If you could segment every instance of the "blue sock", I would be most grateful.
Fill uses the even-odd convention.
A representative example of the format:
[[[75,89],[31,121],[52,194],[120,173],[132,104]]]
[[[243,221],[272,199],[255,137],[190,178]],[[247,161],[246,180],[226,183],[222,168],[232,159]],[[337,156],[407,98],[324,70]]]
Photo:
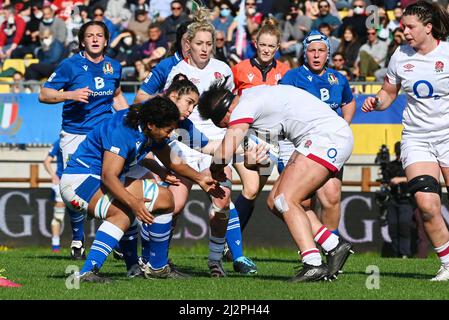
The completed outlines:
[[[254,204],[255,200],[249,200],[244,197],[241,193],[234,203],[239,216],[241,227],[242,232],[245,228],[253,212],[254,208]]]
[[[233,203],[231,201],[230,208],[230,215],[226,235],[226,241],[230,250],[232,254],[233,260],[243,256],[242,237],[240,226],[239,216],[237,211]]]
[[[100,226],[97,231],[96,235],[85,263],[80,272],[81,274],[92,270],[96,267],[99,271],[106,259],[123,235],[123,231],[113,224],[105,220]]]
[[[72,231],[72,240],[84,241],[84,221],[85,219],[83,214],[67,209],[68,213],[69,213]]]
[[[340,237],[340,233],[339,233],[338,229],[334,229],[336,230],[330,230],[331,232],[339,237]]]
[[[151,266],[155,269],[159,269],[165,266],[168,262],[169,243],[171,231],[172,223],[172,213],[168,214],[164,214],[156,217],[153,222],[149,227],[150,243],[150,254],[148,260]]]
[[[118,246],[123,254],[127,270],[128,270],[134,265],[138,263],[137,246],[137,239],[138,233],[137,229],[138,225],[135,219],[134,222],[129,228],[123,236],[120,241]]]

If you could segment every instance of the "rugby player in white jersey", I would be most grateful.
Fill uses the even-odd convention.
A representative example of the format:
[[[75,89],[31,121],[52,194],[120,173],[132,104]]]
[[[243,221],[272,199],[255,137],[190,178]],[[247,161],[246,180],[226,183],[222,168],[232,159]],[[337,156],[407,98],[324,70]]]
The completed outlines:
[[[221,145],[217,150],[210,168],[212,176],[219,177],[250,129],[266,133],[270,138],[270,143],[276,145],[279,139],[287,138],[294,143],[296,149],[286,167],[275,183],[269,196],[268,203],[270,210],[286,223],[302,257],[303,267],[290,281],[296,282],[316,281],[333,277],[341,270],[351,251],[351,244],[341,239],[324,227],[312,211],[305,211],[300,202],[307,199],[331,177],[340,170],[351,154],[353,145],[352,131],[346,121],[341,118],[324,103],[304,90],[289,85],[267,86],[263,85],[245,90],[240,97],[234,95],[221,84],[214,84],[200,98],[198,109],[203,119],[211,119],[214,124],[227,130]],[[329,255],[328,267],[323,261],[314,241],[320,244]]]
[[[419,1],[405,8],[402,20],[405,37],[408,43],[399,47],[392,56],[388,66],[387,74],[382,88],[375,97],[368,97],[362,107],[363,112],[380,111],[387,109],[396,98],[401,88],[407,96],[407,103],[403,115],[403,129],[401,145],[401,159],[408,181],[408,191],[413,194],[422,215],[426,232],[441,262],[441,267],[432,281],[449,281],[449,232],[446,226],[441,213],[441,188],[439,180],[441,171],[447,188],[449,184],[449,44],[445,41],[449,34],[449,13],[437,3],[428,3],[424,1]]]

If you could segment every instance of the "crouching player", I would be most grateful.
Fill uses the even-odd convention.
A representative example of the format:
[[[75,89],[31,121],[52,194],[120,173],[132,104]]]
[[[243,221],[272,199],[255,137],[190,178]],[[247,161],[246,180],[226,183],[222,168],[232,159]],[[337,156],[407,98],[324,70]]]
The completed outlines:
[[[151,151],[159,158],[166,167],[198,183],[205,191],[217,196],[221,196],[222,189],[216,187],[217,182],[208,175],[196,172],[171,153],[166,140],[177,125],[180,116],[176,105],[167,98],[157,97],[143,103],[118,112],[89,133],[71,158],[61,179],[61,194],[66,205],[72,210],[104,220],[98,229],[86,261],[78,275],[80,281],[91,282],[109,282],[107,278],[101,277],[98,273],[107,257],[120,240],[126,231],[136,233],[136,218],[144,223],[151,224],[157,219],[170,220],[174,205],[172,193],[165,188],[158,186],[151,180],[122,180],[129,168],[142,160]],[[138,264],[137,252],[133,263]],[[155,218],[156,214],[161,215]]]
[[[301,204],[305,200],[339,170],[351,155],[353,144],[352,132],[347,123],[324,103],[304,90],[285,85],[271,86],[259,86],[245,90],[241,97],[235,96],[221,84],[216,84],[201,95],[198,108],[203,119],[210,119],[219,127],[228,128],[221,145],[216,152],[210,168],[213,177],[219,177],[222,173],[223,169],[231,159],[237,147],[244,139],[249,129],[269,133],[273,143],[277,143],[280,136],[288,139],[294,144],[296,149],[285,169],[275,183],[269,196],[268,203],[270,210],[286,223],[302,257],[303,267],[290,281],[297,282],[315,281],[335,277],[346,261],[351,252],[351,245],[325,228],[312,211],[305,211]],[[320,244],[329,255],[328,266],[324,263],[314,241]]]

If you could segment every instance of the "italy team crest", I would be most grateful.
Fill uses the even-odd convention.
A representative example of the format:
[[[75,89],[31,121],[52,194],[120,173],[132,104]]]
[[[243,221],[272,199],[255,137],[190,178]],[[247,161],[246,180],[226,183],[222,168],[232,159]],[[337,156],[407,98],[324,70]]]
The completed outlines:
[[[0,101],[0,134],[7,134],[9,135],[17,133],[20,128],[22,123],[22,119],[18,116],[19,110],[19,106],[17,102],[12,102]]]
[[[337,84],[338,86],[338,79],[335,75],[330,73],[328,76],[328,82],[332,85]]]
[[[113,68],[110,62],[105,62],[103,67],[103,71],[105,75],[109,74],[113,74]]]

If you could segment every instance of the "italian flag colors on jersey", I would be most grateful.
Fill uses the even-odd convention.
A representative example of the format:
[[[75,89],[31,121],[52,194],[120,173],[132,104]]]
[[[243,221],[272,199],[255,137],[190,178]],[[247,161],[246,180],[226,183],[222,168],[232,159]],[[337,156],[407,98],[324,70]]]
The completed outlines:
[[[0,105],[0,121],[1,127],[2,129],[6,129],[12,125],[16,120],[18,115],[18,104],[16,103],[3,103],[1,104]]]

